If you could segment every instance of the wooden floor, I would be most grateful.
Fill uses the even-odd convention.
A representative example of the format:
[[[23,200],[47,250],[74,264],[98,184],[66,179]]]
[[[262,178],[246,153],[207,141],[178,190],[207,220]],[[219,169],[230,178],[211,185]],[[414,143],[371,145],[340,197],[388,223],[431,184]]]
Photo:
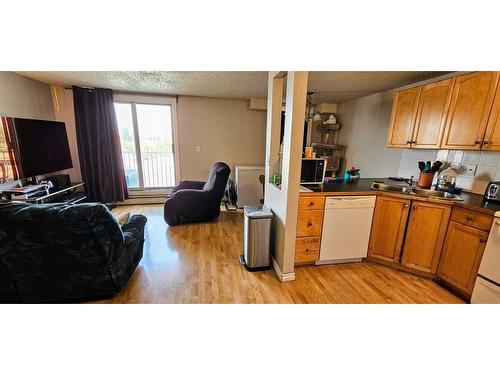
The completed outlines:
[[[220,218],[213,222],[169,227],[164,223],[162,205],[123,206],[112,210],[116,216],[124,212],[141,213],[148,217],[145,240],[144,257],[123,291],[110,300],[97,301],[103,303],[461,303],[462,301],[432,281],[367,262],[352,264],[296,268],[296,281],[280,284],[273,271],[249,273],[240,264],[238,258],[242,251],[243,216],[240,212],[222,212]]]

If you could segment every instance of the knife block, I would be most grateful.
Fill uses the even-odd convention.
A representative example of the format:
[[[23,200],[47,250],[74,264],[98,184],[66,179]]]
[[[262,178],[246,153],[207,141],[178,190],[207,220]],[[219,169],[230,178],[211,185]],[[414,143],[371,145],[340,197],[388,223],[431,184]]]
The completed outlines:
[[[431,173],[421,172],[419,177],[418,184],[417,182],[418,187],[425,189],[430,189],[432,185],[433,180],[435,173]]]

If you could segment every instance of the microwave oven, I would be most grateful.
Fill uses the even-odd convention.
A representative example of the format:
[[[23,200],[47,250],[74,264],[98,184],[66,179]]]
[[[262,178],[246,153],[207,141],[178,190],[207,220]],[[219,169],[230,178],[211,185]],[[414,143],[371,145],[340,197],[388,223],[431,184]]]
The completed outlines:
[[[325,174],[327,161],[323,159],[317,158],[302,158],[300,184],[319,184],[323,183],[324,178]]]

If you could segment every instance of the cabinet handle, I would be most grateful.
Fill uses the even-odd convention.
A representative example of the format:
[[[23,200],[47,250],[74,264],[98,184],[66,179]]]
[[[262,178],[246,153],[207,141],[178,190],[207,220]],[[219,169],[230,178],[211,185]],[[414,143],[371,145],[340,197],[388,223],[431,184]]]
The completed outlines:
[[[482,141],[482,145],[486,145],[490,143],[487,141]]]
[[[311,227],[312,225],[311,221],[310,223],[309,221],[307,224],[308,227]]]
[[[480,243],[484,243],[488,241],[487,240],[483,238],[481,238],[480,241]]]
[[[310,251],[307,247],[305,251],[308,252]]]
[[[314,206],[315,204],[315,202],[311,202],[313,201],[309,202],[309,206]]]
[[[405,209],[406,208],[409,208],[409,204],[404,204]]]
[[[473,220],[473,217],[472,216],[468,216],[465,218],[469,221]]]
[[[475,145],[480,144],[482,144],[482,141],[480,141],[476,140],[474,143]]]
[[[412,208],[413,210],[417,210],[417,206],[413,206]]]

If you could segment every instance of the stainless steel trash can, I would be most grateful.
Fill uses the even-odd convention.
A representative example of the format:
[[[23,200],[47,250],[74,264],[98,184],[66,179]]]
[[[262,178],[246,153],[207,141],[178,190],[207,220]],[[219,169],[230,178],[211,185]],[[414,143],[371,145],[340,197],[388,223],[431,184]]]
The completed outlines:
[[[270,259],[270,233],[272,216],[273,216],[272,212],[264,208],[259,207],[245,206],[244,209],[244,247],[242,260],[248,271],[255,271],[269,269],[271,264]]]

